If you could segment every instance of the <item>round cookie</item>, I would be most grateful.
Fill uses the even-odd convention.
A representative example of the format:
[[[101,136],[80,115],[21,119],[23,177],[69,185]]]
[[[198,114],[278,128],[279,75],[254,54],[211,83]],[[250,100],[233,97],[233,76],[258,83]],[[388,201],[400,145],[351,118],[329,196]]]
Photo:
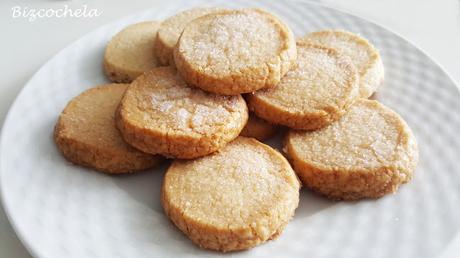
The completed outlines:
[[[377,89],[382,84],[384,77],[384,69],[382,60],[378,51],[370,42],[356,34],[347,31],[337,30],[324,30],[311,33],[305,36],[303,39],[315,44],[319,44],[336,49],[346,55],[349,56],[358,71],[360,75],[360,96],[364,98],[369,98]]]
[[[134,24],[127,27],[115,35],[110,41],[105,49],[104,60],[104,70],[108,78],[114,82],[122,82],[129,83],[141,74],[152,69],[158,65],[156,58],[153,53],[153,46],[157,31],[159,26],[158,22],[151,21]]]
[[[299,202],[299,192],[300,184],[294,172],[287,161],[281,154],[270,147],[251,138],[239,137],[218,151],[208,156],[189,161],[175,160],[166,173],[162,188],[162,202],[165,212],[176,226],[196,244],[203,248],[221,251],[233,251],[247,249],[279,236],[289,221],[293,216]]]
[[[176,44],[182,32],[188,23],[197,18],[211,13],[224,10],[225,9],[213,7],[208,7],[206,8],[194,8],[186,10],[168,18],[162,22],[158,30],[157,36],[155,40],[154,47],[154,52],[158,60],[161,65],[174,65],[173,55],[173,51]]]
[[[242,136],[255,138],[260,141],[261,141],[265,140],[273,135],[277,132],[277,126],[273,125],[262,119],[258,117],[251,112],[249,114],[249,118],[247,123],[239,135]]]
[[[234,95],[251,92],[276,85],[288,71],[294,63],[297,55],[294,36],[290,29],[276,17],[266,12],[256,9],[247,9],[245,10],[231,10],[218,12],[201,17],[194,20],[186,26],[174,50],[174,58],[177,69],[186,82],[209,92],[227,95]]]
[[[376,101],[363,99],[356,102],[345,115],[338,121],[325,128],[315,131],[290,131],[287,136],[284,149],[294,168],[304,185],[332,199],[354,200],[362,198],[377,198],[396,191],[400,184],[408,182],[412,177],[418,161],[418,149],[416,140],[407,124],[394,112]]]
[[[114,117],[115,111],[128,85],[126,84],[108,84],[89,89],[73,99],[69,102],[61,114],[55,127],[54,138],[58,147],[66,159],[76,164],[94,168],[96,170],[108,173],[123,173],[144,170],[159,164],[162,159],[161,157],[147,154],[135,149],[123,141],[121,136],[116,127]]]
[[[147,153],[156,154],[161,154],[168,157],[187,159],[195,158],[209,154],[219,149],[238,136],[248,119],[248,111],[244,99],[240,96],[225,96],[208,93],[196,88],[188,87],[174,69],[169,67],[158,67],[142,75],[132,82],[125,94],[119,106],[116,118],[118,127],[126,141],[135,147]]]
[[[272,123],[284,125],[296,129],[313,130],[326,126],[339,118],[358,97],[359,83],[359,77],[355,68],[348,57],[340,54],[336,50],[317,45],[313,45],[299,40],[297,46],[298,55],[297,66],[286,74],[276,87],[261,90],[247,95],[248,106],[256,115]]]

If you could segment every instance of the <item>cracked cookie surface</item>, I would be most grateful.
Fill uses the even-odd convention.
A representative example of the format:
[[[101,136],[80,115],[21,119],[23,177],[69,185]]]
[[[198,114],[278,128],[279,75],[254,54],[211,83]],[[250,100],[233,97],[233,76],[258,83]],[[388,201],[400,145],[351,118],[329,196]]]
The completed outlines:
[[[117,125],[126,141],[137,148],[147,153],[160,154],[170,157],[188,159],[204,156],[217,150],[238,136],[248,119],[248,110],[243,98],[239,95],[235,96],[225,96],[208,93],[196,88],[189,87],[176,72],[172,67],[158,67],[144,74],[134,81],[127,90],[120,104],[117,114]]]
[[[266,12],[256,9],[246,9],[244,10],[228,10],[210,14],[196,19],[186,26],[174,50],[174,56],[175,64],[179,72],[188,83],[207,91],[220,94],[231,95],[252,92],[259,89],[276,85],[288,71],[294,63],[296,58],[296,48],[294,36],[290,29],[276,17]]]
[[[159,22],[150,21],[148,22],[143,22],[131,25],[122,30],[113,37],[107,45],[104,56],[104,69],[105,73],[110,80],[114,82],[120,82],[127,83],[132,81],[144,72],[148,71],[158,66],[157,60],[153,53],[153,46],[157,31],[159,26]]]
[[[412,177],[418,161],[418,149],[416,141],[411,130],[399,115],[376,101],[362,99],[356,102],[341,119],[325,128],[313,132],[291,130],[287,135],[284,149],[297,174],[304,184],[310,188],[333,199],[353,200],[363,198],[376,198],[396,191],[400,184],[408,182]]]
[[[342,55],[335,50],[318,45],[313,45],[301,40],[297,42],[298,57],[296,66],[284,76],[279,84],[274,87],[257,91],[251,94],[247,94],[248,106],[256,115],[272,123],[287,126],[295,129],[314,130],[328,125],[342,116],[350,105],[358,98],[359,83],[359,77],[355,68],[348,57]]]
[[[120,134],[115,125],[114,115],[117,107],[128,85],[126,84],[108,84],[89,89],[73,99],[69,102],[61,114],[55,127],[54,138],[57,145],[66,159],[76,164],[94,168],[96,170],[108,173],[121,173],[132,172],[149,168],[159,164],[163,158],[141,152],[124,142]]]
[[[232,251],[248,249],[278,236],[292,217],[299,202],[299,192],[300,184],[293,170],[285,158],[278,152],[270,147],[251,138],[239,137],[218,151],[208,156],[188,161],[178,160],[174,161],[166,173],[162,188],[162,203],[165,211],[174,224],[196,244],[203,248],[222,251]]]
[[[356,34],[347,31],[339,30],[323,30],[310,33],[301,39],[316,44],[322,45],[336,49],[349,57],[359,72],[360,78],[360,96],[363,98],[369,98],[377,89],[382,83],[384,79],[384,68],[382,60],[378,51],[370,42]]]

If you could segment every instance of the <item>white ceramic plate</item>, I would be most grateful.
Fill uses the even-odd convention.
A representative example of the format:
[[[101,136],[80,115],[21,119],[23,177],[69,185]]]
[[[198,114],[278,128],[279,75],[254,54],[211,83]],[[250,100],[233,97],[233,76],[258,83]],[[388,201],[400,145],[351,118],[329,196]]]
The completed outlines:
[[[104,47],[109,38],[126,25],[148,19],[160,20],[183,9],[203,3],[197,2],[180,3],[172,2],[105,26],[87,35],[63,50],[42,67],[26,85],[12,107],[4,126],[1,145],[1,187],[5,208],[17,233],[32,254],[39,257],[174,257],[219,256],[219,253],[201,250],[196,247],[170,223],[163,213],[159,200],[160,186],[166,165],[156,170],[129,176],[107,176],[69,164],[60,155],[52,140],[53,127],[60,112],[69,100],[87,88],[106,81],[101,68]],[[206,5],[221,5],[233,7],[256,6],[270,10],[284,19],[298,36],[317,29],[341,28],[362,34],[377,46],[381,51],[386,71],[385,83],[377,95],[377,99],[400,113],[414,131],[420,147],[420,162],[414,180],[400,189],[397,193],[380,199],[355,202],[331,202],[304,189],[301,194],[301,202],[294,218],[280,238],[248,251],[233,253],[225,256],[246,257],[288,256],[293,257],[433,257],[440,253],[460,229],[458,206],[460,202],[460,174],[458,163],[460,148],[460,94],[451,79],[428,57],[409,43],[389,31],[359,18],[314,4],[283,2],[206,1]]]

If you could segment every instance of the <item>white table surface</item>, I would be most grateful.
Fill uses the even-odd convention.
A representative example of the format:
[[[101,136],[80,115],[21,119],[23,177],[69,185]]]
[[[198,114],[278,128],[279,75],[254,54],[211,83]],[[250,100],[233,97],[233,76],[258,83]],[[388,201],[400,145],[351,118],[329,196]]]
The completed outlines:
[[[147,8],[151,8],[164,1],[156,0],[131,0],[127,1],[79,0],[66,1],[62,0],[1,0],[0,5],[0,30],[2,36],[0,40],[0,128],[2,127],[5,116],[10,106],[18,93],[32,75],[49,59],[60,50],[78,38],[100,26],[109,22]],[[364,18],[386,27],[404,37],[423,50],[446,70],[456,82],[460,82],[460,0],[317,0],[324,4]],[[102,16],[94,18],[43,18],[31,22],[24,18],[13,18],[11,7],[18,6],[33,8],[62,8],[64,4],[72,8],[80,8],[85,4],[102,12]],[[0,204],[0,257],[11,258],[31,257],[16,236],[7,219],[3,209]],[[460,251],[460,234],[446,249],[439,257],[445,258],[452,257],[459,257]]]

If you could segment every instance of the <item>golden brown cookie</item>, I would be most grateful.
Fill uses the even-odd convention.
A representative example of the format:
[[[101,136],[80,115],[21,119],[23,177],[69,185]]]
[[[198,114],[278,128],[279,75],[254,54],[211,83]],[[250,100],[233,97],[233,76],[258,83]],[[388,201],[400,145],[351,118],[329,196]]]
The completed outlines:
[[[123,141],[115,125],[114,114],[117,107],[128,85],[126,84],[108,84],[89,89],[73,99],[69,102],[61,114],[56,125],[54,135],[55,142],[66,159],[76,164],[91,167],[97,170],[108,173],[121,173],[132,172],[146,169],[158,165],[163,158],[144,153],[133,148]]]
[[[256,138],[260,141],[266,140],[268,138],[274,135],[277,131],[278,127],[258,117],[251,112],[249,114],[249,118],[247,123],[243,129],[240,134],[240,136]]]
[[[407,124],[394,112],[376,101],[362,99],[356,102],[341,119],[325,128],[315,131],[290,131],[287,136],[285,146],[285,151],[294,168],[304,185],[332,199],[353,200],[363,198],[377,198],[397,190],[400,184],[408,182],[412,177],[418,161],[418,150],[416,140]]]
[[[175,160],[169,168],[164,178],[162,190],[162,202],[165,212],[176,226],[196,244],[203,248],[221,251],[232,251],[248,249],[278,236],[293,216],[299,202],[299,192],[300,184],[294,172],[285,158],[278,152],[268,146],[250,138],[240,137],[211,155],[194,160],[186,161]]]
[[[290,29],[281,21],[271,14],[257,9],[248,9],[244,10],[231,10],[214,13],[195,19],[186,26],[174,50],[174,58],[177,69],[186,82],[207,91],[220,94],[231,95],[252,92],[259,89],[276,85],[288,71],[294,63],[296,58],[296,48],[294,36]]]
[[[357,69],[360,75],[360,96],[364,98],[369,98],[377,89],[382,84],[384,77],[384,69],[381,57],[378,51],[370,42],[356,34],[347,31],[339,30],[323,30],[308,34],[303,39],[315,44],[319,44],[336,49],[346,55],[350,57],[353,63]]]
[[[317,129],[328,125],[342,116],[350,105],[358,98],[359,82],[359,77],[355,68],[348,57],[340,54],[336,50],[317,45],[308,44],[303,41],[298,41],[297,46],[298,55],[297,62],[297,67],[287,73],[276,87],[261,90],[247,95],[248,106],[256,115],[272,123],[284,125],[292,128],[310,130]]]
[[[159,67],[145,73],[132,82],[125,94],[118,109],[117,124],[125,140],[135,147],[145,152],[153,154],[161,154],[169,157],[189,159],[207,155],[219,149],[238,136],[248,119],[248,111],[244,99],[240,96],[225,96],[208,93],[196,88],[188,87],[179,75],[177,75],[174,69],[169,67]]]
[[[104,59],[104,69],[107,76],[112,82],[130,82],[144,72],[148,71],[158,66],[156,58],[153,53],[153,46],[157,31],[159,26],[159,22],[150,21],[148,22],[143,22],[131,25],[127,27],[115,35],[108,44],[105,50]]]
[[[207,7],[205,8],[194,8],[186,10],[168,18],[162,22],[158,31],[154,46],[154,52],[158,60],[161,65],[174,65],[173,55],[173,51],[176,44],[182,32],[186,25],[196,18],[215,12],[225,10],[221,8],[211,7]]]

